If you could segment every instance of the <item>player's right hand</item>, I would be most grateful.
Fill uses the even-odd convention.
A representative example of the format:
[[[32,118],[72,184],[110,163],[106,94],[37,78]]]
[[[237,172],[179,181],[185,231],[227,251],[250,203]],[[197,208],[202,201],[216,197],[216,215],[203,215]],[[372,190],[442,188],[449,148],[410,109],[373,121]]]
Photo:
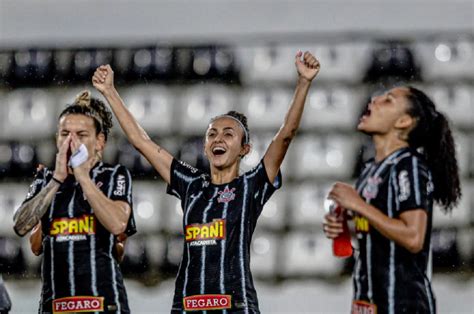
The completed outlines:
[[[64,182],[64,181],[68,175],[68,152],[70,148],[71,139],[71,135],[68,135],[59,148],[58,152],[56,155],[55,169],[54,172],[53,177],[62,182]]]
[[[114,87],[114,73],[110,65],[100,65],[96,70],[92,78],[92,83],[95,88],[100,92],[103,94],[108,91],[112,90]]]
[[[343,224],[337,216],[329,213],[324,216],[323,225],[323,230],[327,238],[332,239],[337,238],[343,231]]]

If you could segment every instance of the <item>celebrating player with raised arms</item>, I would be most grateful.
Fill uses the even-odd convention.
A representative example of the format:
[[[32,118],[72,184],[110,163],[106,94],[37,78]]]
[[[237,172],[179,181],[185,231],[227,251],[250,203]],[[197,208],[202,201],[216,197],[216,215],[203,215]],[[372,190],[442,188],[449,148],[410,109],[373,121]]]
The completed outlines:
[[[294,97],[283,124],[272,141],[260,163],[253,169],[239,176],[239,167],[241,159],[250,152],[250,137],[246,116],[233,111],[217,116],[210,121],[205,136],[204,152],[210,163],[210,173],[205,173],[173,158],[168,152],[153,142],[126,108],[114,86],[113,70],[108,66],[102,66],[97,69],[92,80],[95,87],[102,93],[109,103],[128,139],[150,162],[168,184],[168,193],[180,198],[183,212],[184,251],[176,282],[172,313],[180,313],[184,311],[215,310],[232,313],[259,313],[258,301],[250,270],[250,243],[256,223],[265,203],[281,184],[280,167],[290,143],[295,135],[300,123],[306,97],[312,81],[319,72],[319,63],[308,51],[303,55],[300,51],[296,56],[295,63],[298,74],[298,80]]]
[[[448,122],[443,114],[437,111],[432,101],[420,90],[410,87],[396,87],[377,97],[373,97],[358,125],[358,130],[371,136],[376,150],[375,158],[367,163],[358,180],[355,188],[345,183],[336,183],[328,196],[342,207],[353,212],[359,247],[355,254],[356,262],[353,273],[354,287],[354,299],[351,313],[436,313],[435,299],[431,288],[429,259],[433,209],[433,202],[437,202],[448,211],[458,202],[461,192],[454,143]],[[327,237],[335,239],[342,231],[342,225],[334,215],[328,214],[323,227]]]
[[[32,248],[35,254],[43,252],[42,271],[42,290],[39,313],[103,312],[108,313],[130,313],[125,289],[118,261],[120,255],[121,241],[126,235],[133,235],[136,231],[132,211],[131,177],[129,171],[121,165],[109,165],[100,161],[112,123],[112,114],[101,101],[90,97],[90,92],[86,91],[78,96],[74,103],[65,108],[59,117],[57,140],[58,151],[54,170],[43,168],[39,170],[24,202],[14,215],[14,230],[22,237],[35,226],[31,240]]]

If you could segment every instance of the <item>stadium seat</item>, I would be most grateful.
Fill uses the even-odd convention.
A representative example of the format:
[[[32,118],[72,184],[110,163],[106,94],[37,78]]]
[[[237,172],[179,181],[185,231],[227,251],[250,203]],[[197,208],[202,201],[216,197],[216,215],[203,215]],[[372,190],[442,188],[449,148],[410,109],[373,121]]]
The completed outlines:
[[[252,84],[256,82],[278,82],[282,83],[295,82],[296,78],[296,71],[294,65],[294,58],[299,48],[298,46],[278,45],[258,45],[260,46],[248,47],[242,47],[237,49],[237,54],[240,65],[242,81],[246,84]]]
[[[460,38],[456,40],[445,40],[441,39],[428,42],[427,41],[414,44],[414,46],[418,61],[422,67],[422,72],[423,76],[426,81],[432,81],[438,79],[444,80],[457,79],[468,79],[474,77],[474,41],[469,38]]]
[[[362,93],[351,87],[342,85],[336,85],[333,87],[317,87],[311,90],[309,94],[302,121],[302,128],[308,130],[320,129],[326,132],[333,130],[354,130],[359,118],[363,99]]]
[[[247,115],[249,122],[249,126],[251,130],[262,131],[272,131],[276,132],[282,124],[292,99],[292,91],[284,88],[252,88],[243,90],[241,97],[242,111]]]
[[[26,197],[28,188],[28,185],[34,180],[30,179],[28,183],[22,184],[2,183],[0,186],[0,236],[8,237],[15,236],[13,228],[13,216],[16,209],[19,208],[22,203]]]
[[[188,135],[205,134],[207,126],[211,118],[229,111],[236,109],[236,101],[234,91],[224,86],[216,85],[200,85],[187,88],[182,92],[180,92],[179,102],[175,107],[178,117],[177,125],[179,125],[180,132]]]
[[[317,79],[319,81],[340,81],[353,83],[361,81],[365,68],[367,67],[370,60],[370,53],[373,45],[369,42],[359,41],[357,42],[350,42],[330,44],[320,44],[308,49],[309,50],[314,53],[321,63],[322,70]]]
[[[155,85],[151,86],[143,86],[130,88],[123,91],[123,98],[125,103],[132,114],[143,128],[150,134],[157,134],[161,135],[168,134],[175,131],[176,124],[173,116],[174,94],[170,89],[159,85]]]
[[[152,269],[157,270],[164,264],[166,256],[166,239],[160,235],[156,235],[156,231],[154,235],[147,235],[145,242],[147,255],[147,259]]]
[[[468,181],[462,181],[462,185],[463,193],[462,197],[458,205],[449,213],[444,213],[443,209],[438,205],[434,205],[433,216],[433,226],[436,228],[446,228],[451,227],[462,228],[470,226],[472,222],[474,217],[472,213],[472,209],[474,204],[474,199],[472,196],[472,191],[474,191],[474,186],[472,183],[468,183]]]
[[[292,228],[307,227],[311,227],[313,231],[322,228],[322,224],[325,213],[324,206],[324,202],[333,182],[331,181],[324,183],[312,181],[308,181],[292,186],[288,194],[292,207],[289,211],[290,217],[290,223]]]
[[[265,205],[259,218],[258,225],[265,228],[275,230],[281,230],[284,226],[286,222],[286,211],[287,205],[286,201],[288,198],[288,190],[286,186],[283,186],[281,189],[275,192]]]
[[[438,84],[435,84],[427,86],[426,90],[440,111],[446,114],[453,124],[458,127],[462,127],[472,129],[474,118],[474,110],[472,110],[474,103],[474,87],[464,84],[448,85]]]
[[[253,236],[251,247],[251,268],[252,274],[256,277],[262,277],[271,278],[276,275],[277,271],[277,263],[279,236],[275,234],[271,233],[260,232],[256,232]]]
[[[56,108],[56,102],[52,94],[40,89],[19,89],[11,92],[6,95],[4,106],[4,124],[1,138],[6,139],[29,140],[40,139],[45,138],[54,134],[57,125]]]
[[[295,231],[288,234],[283,241],[283,268],[283,276],[294,277],[302,276],[306,277],[317,276],[327,277],[336,275],[340,273],[343,267],[343,260],[335,258],[332,254],[332,245],[331,240],[326,239],[321,230],[319,233],[314,232],[305,232]]]
[[[356,143],[352,136],[345,136],[334,134],[315,136],[308,135],[297,137],[291,151],[294,169],[294,176],[299,179],[328,177],[331,178],[346,178],[350,176],[354,166]]]
[[[134,216],[137,224],[137,228],[141,233],[148,234],[155,234],[162,229],[164,224],[162,211],[163,207],[162,197],[164,196],[165,187],[163,183],[159,183],[155,181],[135,181],[133,185],[133,198]]]

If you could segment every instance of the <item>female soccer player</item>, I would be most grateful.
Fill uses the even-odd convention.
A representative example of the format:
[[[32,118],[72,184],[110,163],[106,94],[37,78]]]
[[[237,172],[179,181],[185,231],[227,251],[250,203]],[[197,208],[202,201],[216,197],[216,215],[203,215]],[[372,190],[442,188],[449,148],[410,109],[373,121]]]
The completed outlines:
[[[36,225],[41,228],[42,237],[33,232],[32,238],[32,249],[38,254],[43,250],[42,278],[43,284],[39,312],[55,313],[86,312],[129,313],[127,297],[117,259],[117,237],[123,233],[130,235],[136,232],[132,211],[131,179],[129,171],[121,165],[111,166],[100,161],[112,123],[112,115],[102,102],[91,97],[87,91],[80,94],[73,104],[65,108],[59,117],[57,140],[58,151],[54,170],[44,168],[39,170],[24,203],[14,214],[14,229],[21,237]],[[37,242],[42,240],[42,246],[38,248]]]
[[[105,96],[129,140],[150,162],[169,185],[167,192],[180,198],[183,211],[184,252],[176,282],[172,312],[215,310],[222,310],[226,312],[259,313],[258,302],[250,270],[250,242],[256,223],[265,203],[281,184],[279,169],[290,143],[297,131],[303,111],[305,101],[311,82],[319,71],[319,63],[308,51],[304,55],[300,52],[296,56],[295,63],[299,76],[293,101],[282,126],[274,138],[260,164],[252,170],[239,176],[239,165],[242,158],[250,152],[249,133],[246,116],[233,111],[216,117],[209,123],[205,138],[204,152],[210,163],[210,173],[204,173],[181,161],[174,159],[169,153],[153,142],[133,117],[124,105],[113,85],[113,73],[110,66],[102,66],[97,69],[92,80],[95,87]]]
[[[432,101],[421,91],[412,87],[396,87],[380,96],[373,98],[362,117],[357,129],[371,136],[376,150],[375,159],[368,162],[357,182],[356,188],[344,183],[335,183],[328,197],[353,213],[359,246],[353,277],[355,291],[351,313],[436,313],[436,305],[430,282],[429,263],[433,202],[437,202],[449,212],[459,199],[461,192],[454,143],[448,123],[444,115],[437,111]],[[328,238],[336,238],[342,231],[342,225],[333,215],[325,215],[324,230]]]

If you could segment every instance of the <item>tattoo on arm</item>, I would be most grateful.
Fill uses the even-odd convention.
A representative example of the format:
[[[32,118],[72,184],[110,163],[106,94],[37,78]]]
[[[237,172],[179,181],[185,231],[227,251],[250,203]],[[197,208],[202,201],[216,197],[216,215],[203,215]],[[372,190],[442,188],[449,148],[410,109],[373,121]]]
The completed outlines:
[[[30,200],[21,206],[15,213],[13,218],[14,222],[14,230],[18,235],[23,236],[33,228],[37,224],[48,209],[59,187],[59,184],[53,180],[51,180],[40,193]]]

